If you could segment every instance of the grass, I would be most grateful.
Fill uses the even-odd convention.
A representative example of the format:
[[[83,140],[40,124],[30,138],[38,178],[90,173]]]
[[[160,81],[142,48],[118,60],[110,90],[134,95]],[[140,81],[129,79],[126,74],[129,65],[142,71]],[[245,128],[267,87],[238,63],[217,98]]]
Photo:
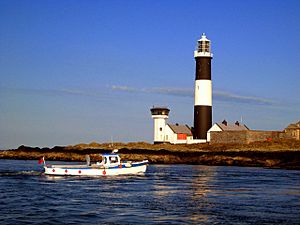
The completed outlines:
[[[164,149],[170,151],[192,152],[203,151],[262,151],[266,151],[273,150],[271,151],[290,150],[300,150],[300,141],[283,139],[284,140],[271,141],[255,142],[248,144],[211,144],[207,143],[186,145],[188,144],[175,144],[177,145],[167,143],[163,144],[152,144],[144,142],[117,143],[112,144],[104,143],[99,143],[93,142],[89,144],[79,144],[71,146],[68,146],[64,149],[69,150],[98,149],[120,149],[124,148],[129,149],[134,149],[151,150],[155,151]]]

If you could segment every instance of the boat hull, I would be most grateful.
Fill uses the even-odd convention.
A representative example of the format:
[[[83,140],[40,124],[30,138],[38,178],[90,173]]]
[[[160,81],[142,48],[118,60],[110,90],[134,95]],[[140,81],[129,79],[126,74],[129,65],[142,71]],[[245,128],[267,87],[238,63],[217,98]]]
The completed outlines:
[[[47,175],[69,176],[112,176],[119,175],[136,174],[140,174],[145,173],[147,168],[148,162],[146,159],[145,161],[137,163],[134,163],[129,166],[125,164],[123,165],[115,166],[117,167],[106,168],[99,166],[68,165],[62,165],[44,166],[46,176]]]

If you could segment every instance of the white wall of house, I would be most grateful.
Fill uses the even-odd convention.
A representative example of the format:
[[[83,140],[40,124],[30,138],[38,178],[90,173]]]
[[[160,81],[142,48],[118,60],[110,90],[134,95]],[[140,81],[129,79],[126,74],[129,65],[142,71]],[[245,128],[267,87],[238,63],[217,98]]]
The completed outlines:
[[[165,131],[165,138],[166,142],[168,142],[173,143],[174,141],[174,134],[170,127],[167,125],[166,124]]]
[[[207,142],[210,142],[210,132],[213,131],[222,131],[222,129],[216,124],[215,124],[208,130],[207,135]]]

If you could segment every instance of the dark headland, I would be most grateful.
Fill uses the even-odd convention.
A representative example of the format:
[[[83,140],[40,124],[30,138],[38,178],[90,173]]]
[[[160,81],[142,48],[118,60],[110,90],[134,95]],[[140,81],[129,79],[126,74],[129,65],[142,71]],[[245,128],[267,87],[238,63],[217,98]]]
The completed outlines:
[[[161,144],[151,144],[142,142],[126,143],[114,143],[112,147],[111,144],[100,144],[95,142],[88,144],[81,144],[70,146],[58,146],[51,148],[45,148],[21,146],[17,149],[0,151],[0,159],[4,159],[37,160],[44,156],[47,161],[85,161],[85,155],[89,154],[92,161],[100,161],[99,153],[104,153],[111,152],[112,149],[119,149],[119,153],[124,160],[131,160],[135,161],[139,160],[148,159],[150,163],[161,164],[192,164],[211,165],[234,166],[250,166],[274,168],[296,169],[300,170],[300,141],[294,140],[281,140],[279,141],[270,141],[256,142],[248,144],[205,144],[183,145]]]

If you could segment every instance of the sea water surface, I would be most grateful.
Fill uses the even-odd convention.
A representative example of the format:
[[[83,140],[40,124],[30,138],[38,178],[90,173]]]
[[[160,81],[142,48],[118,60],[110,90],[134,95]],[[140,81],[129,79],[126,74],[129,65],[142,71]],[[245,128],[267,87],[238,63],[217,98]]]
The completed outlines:
[[[300,171],[290,170],[256,168],[190,165],[150,165],[146,174],[137,176],[97,177],[67,177],[47,176],[43,175],[41,166],[37,166],[37,161],[8,160],[0,160],[0,225],[11,224],[300,224]]]

